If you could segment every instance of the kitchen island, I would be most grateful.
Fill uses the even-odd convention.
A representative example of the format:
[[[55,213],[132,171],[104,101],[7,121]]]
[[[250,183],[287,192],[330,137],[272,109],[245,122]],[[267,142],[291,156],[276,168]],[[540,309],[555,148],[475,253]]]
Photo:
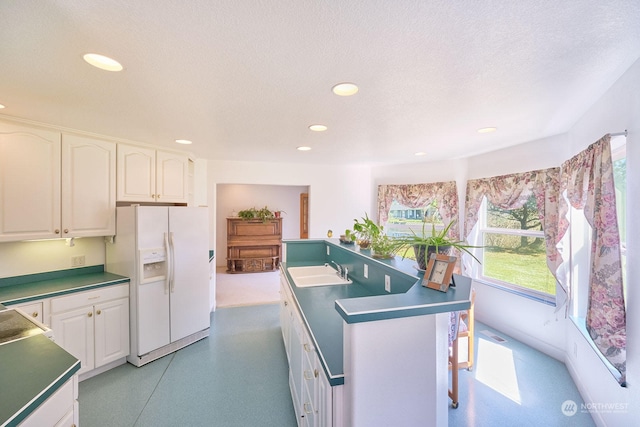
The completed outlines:
[[[369,253],[331,240],[285,241],[284,262],[282,266],[283,331],[290,367],[290,381],[294,403],[301,425],[335,426],[418,425],[447,426],[448,380],[448,336],[450,311],[467,310],[470,306],[471,280],[463,276],[455,276],[456,286],[444,293],[421,286],[422,274],[413,268],[414,262],[400,259],[380,260],[372,258]],[[348,270],[352,284],[311,287],[297,287],[286,269],[295,266],[318,265],[337,263]],[[303,351],[296,350],[301,344]]]

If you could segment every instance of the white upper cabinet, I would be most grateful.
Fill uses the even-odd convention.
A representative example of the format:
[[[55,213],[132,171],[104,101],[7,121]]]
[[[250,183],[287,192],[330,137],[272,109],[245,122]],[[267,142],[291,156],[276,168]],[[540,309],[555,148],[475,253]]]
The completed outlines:
[[[188,203],[188,156],[184,154],[169,152],[125,144],[118,144],[117,179],[117,201],[172,203]]]
[[[115,229],[115,143],[72,135],[62,135],[57,131],[0,122],[0,242],[39,239],[114,235]]]
[[[108,141],[101,141],[81,136],[63,134],[62,141],[62,229],[63,237],[70,237],[103,236],[115,234],[116,178],[116,144]]]
[[[61,220],[60,211],[61,183],[60,179],[61,161],[61,136],[58,132],[0,122],[0,241],[11,241],[33,239],[41,239],[61,237]]]

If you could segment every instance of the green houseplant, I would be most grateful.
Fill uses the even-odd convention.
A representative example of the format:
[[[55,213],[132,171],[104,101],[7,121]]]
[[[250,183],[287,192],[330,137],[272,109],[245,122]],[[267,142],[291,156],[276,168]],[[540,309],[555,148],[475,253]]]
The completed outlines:
[[[443,229],[438,231],[435,226],[435,222],[432,222],[430,234],[426,229],[426,222],[423,222],[421,233],[417,233],[410,229],[411,234],[394,238],[394,245],[398,253],[400,253],[404,259],[412,248],[413,249],[419,269],[426,270],[428,260],[432,253],[438,253],[449,254],[453,248],[464,252],[472,256],[476,261],[480,262],[469,249],[477,247],[466,244],[464,241],[450,239],[447,235],[449,231],[456,221],[452,220]]]
[[[368,249],[370,246],[373,251],[373,256],[379,258],[389,258],[395,255],[397,248],[392,238],[384,232],[383,226],[377,224],[367,216],[369,215],[365,213],[365,217],[361,218],[360,220],[354,219],[353,229],[357,237],[357,242],[361,249]]]
[[[254,207],[249,209],[239,211],[238,216],[244,220],[249,220],[258,219],[264,222],[275,217],[274,213],[265,206],[264,208],[258,209]]]

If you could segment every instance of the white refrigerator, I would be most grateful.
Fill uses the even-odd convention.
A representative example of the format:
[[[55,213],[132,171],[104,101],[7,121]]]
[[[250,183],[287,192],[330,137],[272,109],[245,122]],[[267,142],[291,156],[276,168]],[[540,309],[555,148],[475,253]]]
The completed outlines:
[[[126,276],[131,279],[130,290],[130,329],[131,353],[127,360],[136,366],[141,366],[208,336],[210,324],[209,295],[208,209],[201,207],[133,206],[117,207],[116,224],[116,235],[113,243],[107,243],[106,256],[106,271]]]

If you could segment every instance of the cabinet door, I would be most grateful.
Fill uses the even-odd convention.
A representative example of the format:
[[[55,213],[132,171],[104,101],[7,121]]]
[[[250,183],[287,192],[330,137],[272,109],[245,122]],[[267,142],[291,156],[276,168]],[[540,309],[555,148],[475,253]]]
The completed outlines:
[[[147,148],[123,144],[118,144],[117,149],[117,201],[124,201],[152,202],[156,201],[156,171],[155,150]]]
[[[57,132],[0,122],[0,242],[60,237],[60,136]]]
[[[156,201],[166,203],[188,203],[188,156],[170,152],[156,151],[156,188],[157,192]]]
[[[93,307],[84,307],[57,314],[51,314],[51,325],[54,335],[55,342],[68,352],[81,361],[81,368],[79,374],[87,372],[94,368],[94,332]]]
[[[96,140],[86,137],[64,134],[62,141],[62,237],[81,237],[115,235],[116,177],[116,143]]]
[[[95,334],[94,338],[95,344],[95,366],[96,368],[129,355],[129,302],[128,298],[125,298],[96,305],[94,310],[95,316]]]
[[[327,427],[331,427],[333,424],[333,408],[332,403],[333,399],[332,392],[332,388],[318,360],[317,361],[318,378],[317,385],[317,414],[316,418],[318,426]]]

